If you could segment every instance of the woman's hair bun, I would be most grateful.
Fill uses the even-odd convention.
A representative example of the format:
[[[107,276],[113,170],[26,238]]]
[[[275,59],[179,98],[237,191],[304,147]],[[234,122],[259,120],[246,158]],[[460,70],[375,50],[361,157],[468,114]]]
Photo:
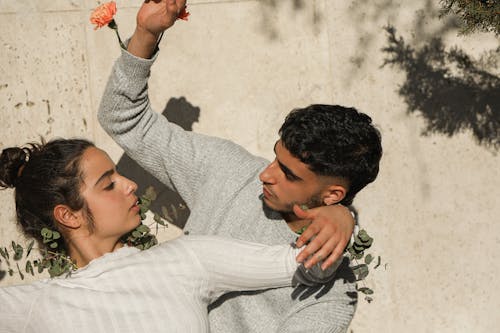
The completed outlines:
[[[24,167],[28,160],[30,155],[30,148],[25,148],[14,147],[10,148],[7,148],[3,150],[0,156],[0,186],[5,188],[10,187],[10,188],[15,187]]]

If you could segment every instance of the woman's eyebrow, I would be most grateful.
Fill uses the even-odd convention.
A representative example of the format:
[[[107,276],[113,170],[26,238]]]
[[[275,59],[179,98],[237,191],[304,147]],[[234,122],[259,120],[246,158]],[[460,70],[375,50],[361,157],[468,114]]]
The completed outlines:
[[[112,175],[115,172],[114,169],[109,169],[111,170],[108,170],[102,174],[96,182],[94,186],[98,185],[99,181],[100,182],[107,177]]]

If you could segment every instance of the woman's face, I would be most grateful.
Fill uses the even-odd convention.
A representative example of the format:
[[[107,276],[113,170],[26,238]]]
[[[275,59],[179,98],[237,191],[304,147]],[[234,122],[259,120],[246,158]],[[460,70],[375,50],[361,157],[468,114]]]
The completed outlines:
[[[80,191],[92,215],[93,219],[92,236],[97,238],[98,241],[104,241],[109,240],[113,241],[132,230],[140,224],[140,209],[138,205],[138,199],[135,193],[138,184],[120,175],[116,170],[115,165],[107,154],[94,146],[85,150],[79,165],[83,175],[83,183]]]

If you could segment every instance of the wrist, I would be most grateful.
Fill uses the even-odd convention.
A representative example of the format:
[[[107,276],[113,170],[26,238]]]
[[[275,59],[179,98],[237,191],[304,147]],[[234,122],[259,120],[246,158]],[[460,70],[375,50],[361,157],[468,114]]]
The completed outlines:
[[[128,45],[127,50],[132,54],[138,57],[146,59],[150,58],[154,52],[157,46],[157,42],[160,34],[156,34],[149,31],[136,26],[136,29],[133,34]]]

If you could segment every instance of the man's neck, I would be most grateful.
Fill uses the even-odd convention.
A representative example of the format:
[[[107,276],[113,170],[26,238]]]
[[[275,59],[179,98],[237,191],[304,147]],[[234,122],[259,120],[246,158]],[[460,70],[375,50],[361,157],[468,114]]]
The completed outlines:
[[[286,221],[288,226],[292,231],[296,233],[302,230],[310,224],[311,222],[310,220],[306,220],[300,219],[293,213],[281,213],[282,217]]]

